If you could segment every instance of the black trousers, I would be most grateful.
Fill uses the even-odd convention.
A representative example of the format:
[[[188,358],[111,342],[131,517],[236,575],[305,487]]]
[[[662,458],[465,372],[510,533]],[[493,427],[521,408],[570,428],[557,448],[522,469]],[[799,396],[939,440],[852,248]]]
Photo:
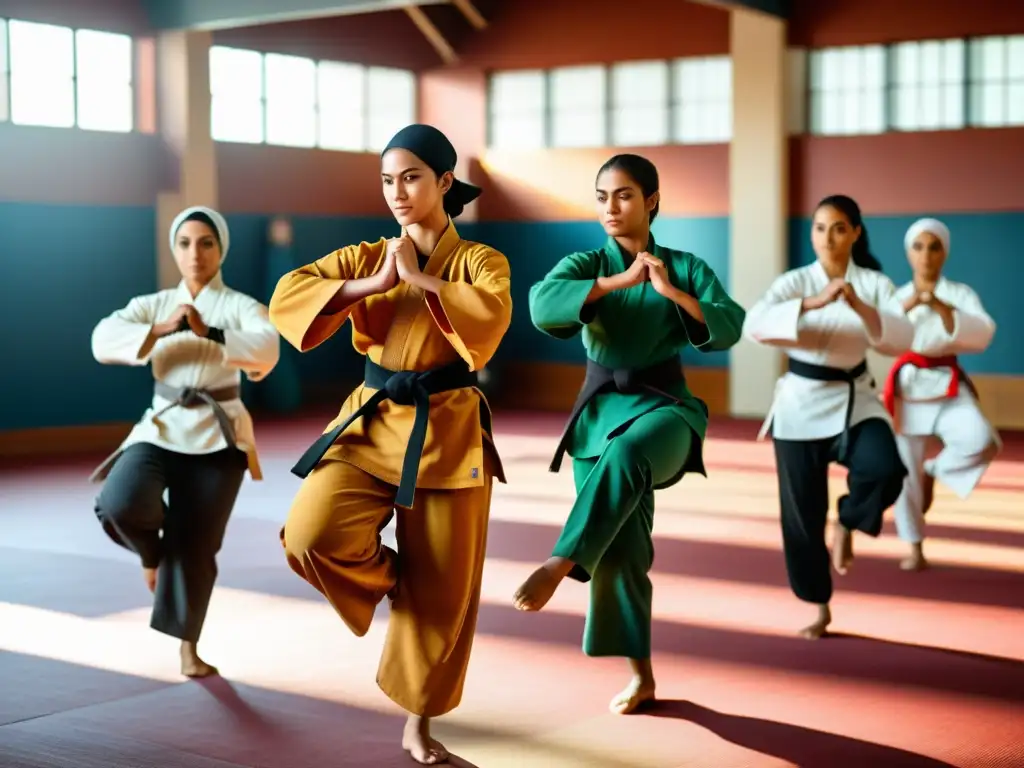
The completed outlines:
[[[825,533],[829,504],[828,465],[837,460],[838,437],[817,440],[773,440],[777,465],[784,552],[790,586],[798,599],[815,604],[829,603],[833,591],[829,553],[825,538]],[[849,432],[849,447],[845,461],[839,462],[848,469],[848,493],[838,500],[839,523],[851,531],[859,531],[873,537],[880,535],[884,513],[899,497],[907,471],[899,456],[892,427],[882,419],[872,418],[854,425]]]
[[[183,640],[197,641],[201,633],[217,574],[216,558],[247,466],[245,454],[232,448],[210,454],[192,455],[174,452],[149,444],[135,444],[127,448],[116,461],[96,501],[95,512],[105,531],[113,541],[139,555],[145,568],[159,567],[151,623],[153,629]]]

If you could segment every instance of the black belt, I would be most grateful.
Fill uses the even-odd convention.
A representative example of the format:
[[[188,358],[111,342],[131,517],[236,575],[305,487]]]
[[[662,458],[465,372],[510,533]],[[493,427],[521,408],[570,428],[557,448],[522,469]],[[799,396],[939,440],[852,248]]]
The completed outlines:
[[[377,391],[345,421],[324,434],[310,446],[292,469],[292,473],[302,478],[308,476],[332,445],[350,424],[360,417],[368,421],[383,401],[388,400],[402,406],[415,405],[415,418],[403,464],[400,483],[396,496],[395,504],[408,508],[413,506],[418,470],[425,440],[430,408],[429,396],[438,393],[477,386],[477,375],[460,360],[445,366],[425,371],[390,371],[365,358],[364,385]]]
[[[846,456],[849,445],[849,431],[855,400],[855,381],[868,372],[867,361],[863,361],[853,368],[848,370],[803,362],[790,358],[788,362],[788,370],[795,375],[804,378],[818,381],[831,382],[844,382],[848,384],[849,394],[844,421],[844,428],[840,436],[838,451],[838,458],[841,462]]]
[[[572,431],[583,409],[596,395],[605,391],[616,391],[622,393],[646,391],[659,395],[674,403],[681,403],[680,399],[666,391],[685,379],[679,359],[674,357],[648,367],[640,369],[614,369],[606,367],[588,359],[584,381],[556,449],[549,471],[557,473],[572,436]]]

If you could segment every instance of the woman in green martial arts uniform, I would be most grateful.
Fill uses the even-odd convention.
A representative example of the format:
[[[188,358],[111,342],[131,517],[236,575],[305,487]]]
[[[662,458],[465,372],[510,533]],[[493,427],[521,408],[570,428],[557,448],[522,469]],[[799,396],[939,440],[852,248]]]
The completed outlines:
[[[577,498],[550,559],[534,572],[515,593],[515,607],[525,611],[541,610],[565,576],[590,584],[590,601],[582,647],[589,656],[620,656],[628,659],[634,678],[610,703],[611,711],[625,715],[655,696],[655,683],[650,661],[652,587],[648,574],[653,562],[654,490],[672,486],[687,472],[705,473],[701,449],[708,421],[707,407],[687,388],[679,356],[688,344],[704,352],[730,349],[740,338],[745,312],[728,294],[710,267],[695,255],[656,244],[649,230],[660,206],[657,168],[643,157],[627,154],[613,157],[599,171],[596,184],[597,209],[608,238],[604,248],[565,256],[529,294],[532,321],[543,333],[565,340],[581,331],[588,358],[586,379],[550,469],[557,472],[563,452],[572,455]]]

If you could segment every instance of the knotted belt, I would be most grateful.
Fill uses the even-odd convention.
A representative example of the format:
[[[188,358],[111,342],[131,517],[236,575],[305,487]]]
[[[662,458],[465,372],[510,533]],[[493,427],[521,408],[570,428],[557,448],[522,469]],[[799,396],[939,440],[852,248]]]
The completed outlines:
[[[229,447],[237,449],[235,432],[231,420],[219,403],[239,399],[241,389],[237,386],[230,386],[212,390],[190,387],[174,387],[157,380],[154,387],[155,394],[171,402],[152,415],[152,419],[155,423],[163,413],[177,407],[192,408],[204,405],[210,406],[217,420],[221,431]]]
[[[584,381],[557,446],[549,471],[557,473],[572,436],[572,431],[585,406],[598,394],[608,391],[627,393],[646,391],[659,395],[674,403],[681,403],[680,399],[666,391],[685,379],[679,359],[674,357],[648,367],[629,369],[611,369],[588,358]]]
[[[890,415],[895,416],[896,406],[896,401],[900,396],[899,375],[903,367],[910,365],[919,369],[930,369],[947,367],[952,369],[952,374],[945,398],[954,398],[958,396],[961,381],[978,400],[978,392],[972,380],[960,365],[957,357],[953,355],[931,357],[912,352],[906,352],[897,359],[890,370],[883,391],[882,401]]]
[[[413,506],[417,477],[428,425],[431,395],[449,391],[477,386],[477,374],[469,369],[465,362],[459,360],[447,365],[425,371],[391,371],[365,358],[364,385],[377,391],[342,423],[325,433],[310,446],[292,469],[292,473],[301,478],[307,477],[342,433],[358,418],[362,418],[365,424],[374,414],[381,403],[387,400],[403,406],[415,405],[415,417],[403,463],[401,478],[395,501],[396,505],[409,508]]]
[[[844,420],[844,427],[840,437],[838,452],[839,461],[845,460],[849,446],[849,432],[855,401],[855,381],[868,371],[866,359],[850,370],[813,364],[789,358],[788,370],[795,375],[804,378],[818,381],[833,382],[845,382],[848,386],[849,393]]]

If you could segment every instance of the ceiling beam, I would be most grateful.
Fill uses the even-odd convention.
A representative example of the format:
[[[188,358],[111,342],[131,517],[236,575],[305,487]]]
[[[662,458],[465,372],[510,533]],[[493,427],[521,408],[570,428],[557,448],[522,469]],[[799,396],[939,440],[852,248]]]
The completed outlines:
[[[765,13],[785,20],[789,18],[791,13],[791,0],[691,0],[697,3],[731,9],[751,10]]]
[[[253,26],[265,24],[395,10],[417,5],[446,4],[449,0],[143,0],[151,25],[157,30],[186,29],[201,29],[210,30]]]
[[[474,5],[473,0],[450,0],[451,4],[457,8],[474,29],[479,30],[485,29],[488,25],[487,20]]]
[[[452,46],[420,7],[416,6],[406,6],[404,10],[412,21],[432,46],[445,64],[455,64],[458,60],[458,56]]]

